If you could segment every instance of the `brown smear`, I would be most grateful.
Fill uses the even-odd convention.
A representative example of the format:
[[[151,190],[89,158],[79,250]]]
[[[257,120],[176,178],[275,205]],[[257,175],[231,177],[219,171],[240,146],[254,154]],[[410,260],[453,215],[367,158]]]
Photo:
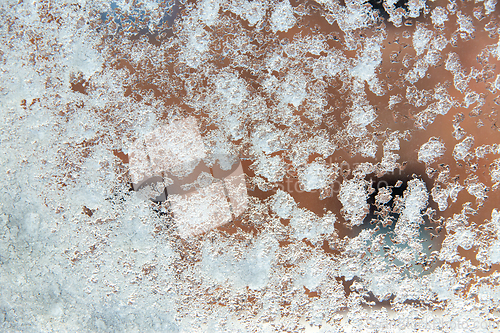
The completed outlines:
[[[124,164],[128,164],[129,162],[129,158],[128,154],[123,153],[121,150],[114,149],[113,151],[113,155],[114,155],[120,159]]]

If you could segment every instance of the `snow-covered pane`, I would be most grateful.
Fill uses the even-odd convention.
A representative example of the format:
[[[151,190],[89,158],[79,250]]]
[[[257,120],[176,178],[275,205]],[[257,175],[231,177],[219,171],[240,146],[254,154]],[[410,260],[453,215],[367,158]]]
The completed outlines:
[[[192,2],[167,0],[97,1],[3,1],[0,5],[3,23],[0,28],[0,113],[0,177],[0,331],[157,332],[392,332],[401,331],[490,332],[499,330],[500,200],[500,36],[497,0],[459,1],[393,0],[373,1],[205,0]]]

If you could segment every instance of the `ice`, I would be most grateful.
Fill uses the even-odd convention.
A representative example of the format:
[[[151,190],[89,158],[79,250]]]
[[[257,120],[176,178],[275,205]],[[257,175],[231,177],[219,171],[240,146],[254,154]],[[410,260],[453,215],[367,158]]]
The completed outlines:
[[[341,212],[350,225],[358,225],[362,224],[364,219],[369,211],[369,206],[367,202],[369,191],[368,193],[369,184],[366,180],[354,178],[349,180],[345,180],[342,182],[338,196],[339,201],[341,202],[343,207]]]
[[[420,243],[417,241],[419,225],[423,224],[422,211],[427,207],[428,199],[428,192],[425,183],[419,179],[413,179],[408,182],[408,187],[403,196],[404,207],[394,229],[396,236],[396,241],[399,243],[406,243],[415,250],[420,250]]]
[[[293,11],[293,9],[290,4],[289,0],[285,0],[278,3],[275,7],[271,15],[271,27],[273,32],[275,33],[279,31],[285,32],[295,25],[296,21]]]
[[[303,170],[299,172],[298,176],[299,180],[305,191],[309,191],[317,189],[321,189],[326,187],[330,185],[335,172],[333,168],[327,166],[323,163],[318,162],[314,162],[307,165]]]
[[[453,156],[456,161],[462,160],[466,160],[470,155],[469,151],[472,147],[474,143],[474,137],[472,136],[468,136],[463,140],[459,143],[455,145],[453,152]]]
[[[0,146],[0,331],[289,332],[498,331],[500,240],[498,194],[500,171],[498,136],[499,72],[497,0],[432,2],[420,0],[371,2],[322,0],[315,3],[259,0],[147,1],[93,1],[68,2],[0,2],[3,23],[0,27]]]
[[[430,137],[428,141],[421,146],[418,152],[418,161],[423,162],[427,164],[433,163],[437,159],[443,155],[446,151],[444,143],[438,138],[434,137]]]
[[[443,27],[446,21],[448,21],[448,17],[446,9],[442,7],[437,6],[432,10],[431,15],[431,19],[433,24],[438,27]]]

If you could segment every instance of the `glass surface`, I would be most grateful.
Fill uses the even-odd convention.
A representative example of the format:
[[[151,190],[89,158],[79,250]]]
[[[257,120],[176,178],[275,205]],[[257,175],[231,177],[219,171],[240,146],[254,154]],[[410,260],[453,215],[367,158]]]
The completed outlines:
[[[411,0],[365,1],[322,0],[318,1],[219,0],[187,1],[3,1],[0,5],[3,23],[0,27],[0,102],[3,122],[0,126],[0,291],[0,331],[157,332],[394,332],[398,331],[491,332],[499,329],[500,279],[500,132],[498,115],[500,102],[500,9],[496,1]]]

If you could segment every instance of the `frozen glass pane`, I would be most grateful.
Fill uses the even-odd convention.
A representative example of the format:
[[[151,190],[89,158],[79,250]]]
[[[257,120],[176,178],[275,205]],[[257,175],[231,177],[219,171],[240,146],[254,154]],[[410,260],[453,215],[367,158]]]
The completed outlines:
[[[138,1],[5,1],[0,4],[3,22],[0,28],[0,111],[0,172],[3,184],[0,200],[0,331],[303,332],[393,332],[400,331],[491,332],[499,329],[500,279],[500,132],[498,115],[500,107],[500,15],[497,0],[365,0],[271,1],[266,0]]]

